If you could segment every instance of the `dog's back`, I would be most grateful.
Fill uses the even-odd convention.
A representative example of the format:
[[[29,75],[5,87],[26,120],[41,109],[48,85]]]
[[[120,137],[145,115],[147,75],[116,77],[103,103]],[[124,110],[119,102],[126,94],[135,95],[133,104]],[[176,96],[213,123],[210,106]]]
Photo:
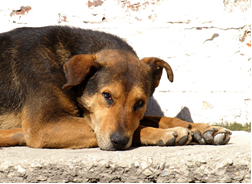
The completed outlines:
[[[41,92],[40,88],[44,88],[43,93],[50,93],[51,91],[55,91],[55,88],[60,89],[66,82],[65,76],[63,70],[63,64],[73,56],[79,54],[92,54],[104,49],[117,49],[127,51],[137,55],[132,48],[125,42],[121,39],[115,36],[101,32],[61,26],[47,26],[49,27],[37,28],[19,28],[6,33],[0,34],[0,117],[0,129],[7,128],[3,123],[7,121],[12,121],[12,124],[18,124],[15,120],[22,109],[25,103],[29,103],[30,95],[32,96]],[[37,96],[43,97],[43,94]],[[64,93],[71,93],[70,91]],[[71,97],[71,94],[67,95]],[[53,97],[53,92],[51,96]]]

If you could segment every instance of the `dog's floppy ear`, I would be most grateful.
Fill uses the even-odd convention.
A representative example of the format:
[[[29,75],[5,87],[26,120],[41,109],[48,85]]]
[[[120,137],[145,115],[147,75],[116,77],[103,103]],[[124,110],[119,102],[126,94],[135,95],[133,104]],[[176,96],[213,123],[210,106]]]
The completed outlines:
[[[98,70],[100,66],[99,64],[95,62],[96,58],[96,56],[94,55],[75,55],[75,56],[65,63],[63,67],[65,74],[66,80],[67,78],[67,83],[61,88],[64,89],[69,89],[81,83],[88,75],[92,75],[93,74]]]
[[[158,58],[152,57],[146,57],[148,58],[143,58],[142,61],[149,65],[151,68],[152,69],[153,81],[154,88],[156,88],[159,84],[162,75],[162,71],[164,67],[165,68],[167,73],[167,76],[170,82],[173,82],[173,78],[174,78],[172,69],[171,69],[170,65],[166,62]]]

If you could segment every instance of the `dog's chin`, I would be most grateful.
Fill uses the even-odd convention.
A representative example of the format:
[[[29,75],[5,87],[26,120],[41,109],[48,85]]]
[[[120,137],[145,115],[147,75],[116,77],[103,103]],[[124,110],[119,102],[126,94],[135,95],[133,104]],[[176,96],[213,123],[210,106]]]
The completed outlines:
[[[112,146],[102,146],[98,145],[101,150],[110,151],[123,150],[125,150],[129,148],[131,146],[126,146],[122,148],[118,149],[117,150],[114,146],[113,148],[113,144]]]
[[[129,141],[129,143],[125,146],[119,149],[116,149],[110,141],[111,140],[107,140],[107,142],[105,139],[101,138],[99,139],[97,139],[98,147],[102,150],[111,151],[120,150],[124,150],[128,149],[131,145],[131,142],[133,141]]]
[[[100,143],[98,141],[98,145],[101,150],[113,151],[116,150],[111,143],[107,142],[102,141],[104,142]]]

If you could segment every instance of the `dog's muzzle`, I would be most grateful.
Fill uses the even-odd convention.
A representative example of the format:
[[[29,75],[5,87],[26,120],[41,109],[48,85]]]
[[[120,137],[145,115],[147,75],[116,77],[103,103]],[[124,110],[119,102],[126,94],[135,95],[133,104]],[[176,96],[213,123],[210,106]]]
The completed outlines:
[[[122,135],[118,132],[113,133],[110,137],[110,140],[115,150],[119,150],[124,148],[128,143],[130,139],[128,136]]]

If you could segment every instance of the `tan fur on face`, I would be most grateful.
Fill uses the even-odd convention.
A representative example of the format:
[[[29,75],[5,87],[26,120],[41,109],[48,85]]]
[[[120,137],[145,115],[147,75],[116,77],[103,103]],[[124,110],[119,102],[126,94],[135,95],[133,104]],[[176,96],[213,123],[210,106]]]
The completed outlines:
[[[131,146],[133,134],[136,129],[139,125],[139,121],[143,118],[144,113],[146,109],[147,102],[147,98],[146,96],[140,87],[136,86],[133,87],[128,94],[124,93],[123,86],[118,82],[114,82],[104,87],[97,93],[93,97],[83,96],[81,97],[81,101],[85,102],[86,108],[90,111],[90,115],[83,116],[90,121],[91,119],[90,127],[95,131],[96,137],[98,144],[101,149],[109,149],[113,147],[110,140],[110,136],[117,131],[119,131],[121,135],[130,137],[130,142],[126,145],[124,149],[126,149]],[[114,102],[110,106],[101,93],[106,92],[111,94]],[[134,105],[138,100],[142,100],[146,103],[143,107],[137,110],[134,110]]]

